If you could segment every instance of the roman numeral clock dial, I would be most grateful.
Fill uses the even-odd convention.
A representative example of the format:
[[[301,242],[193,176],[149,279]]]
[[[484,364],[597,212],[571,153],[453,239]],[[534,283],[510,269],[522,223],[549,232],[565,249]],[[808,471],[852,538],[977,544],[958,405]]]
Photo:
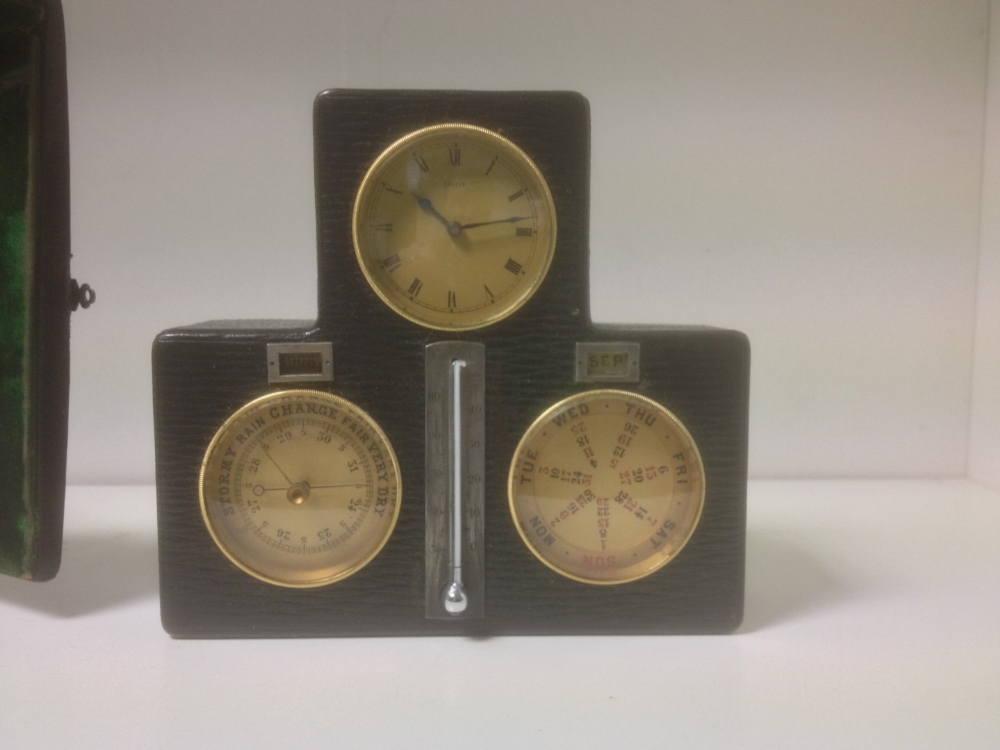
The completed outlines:
[[[407,319],[432,329],[460,331],[486,327],[512,314],[529,300],[547,275],[556,242],[556,218],[552,198],[544,177],[528,155],[511,141],[484,128],[463,124],[443,124],[417,130],[393,143],[372,163],[356,195],[352,226],[355,251],[362,270],[371,287],[388,306]]]

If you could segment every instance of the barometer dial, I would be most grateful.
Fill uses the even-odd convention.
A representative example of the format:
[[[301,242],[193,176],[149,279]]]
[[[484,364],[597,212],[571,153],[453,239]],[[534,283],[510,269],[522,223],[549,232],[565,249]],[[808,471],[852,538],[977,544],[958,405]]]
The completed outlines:
[[[401,493],[398,461],[388,439],[371,417],[347,400],[320,391],[292,390],[269,394],[244,405],[222,425],[205,454],[200,477],[201,510],[209,531],[222,552],[243,571],[272,584],[293,587],[314,587],[333,583],[352,575],[372,560],[387,542],[398,518]]]
[[[705,497],[704,469],[696,444],[682,423],[664,406],[636,394],[614,390],[597,390],[577,394],[554,405],[540,416],[523,436],[513,458],[509,478],[509,503],[515,524],[526,545],[543,563],[564,576],[591,584],[620,584],[646,577],[672,560],[690,539],[700,519]]]

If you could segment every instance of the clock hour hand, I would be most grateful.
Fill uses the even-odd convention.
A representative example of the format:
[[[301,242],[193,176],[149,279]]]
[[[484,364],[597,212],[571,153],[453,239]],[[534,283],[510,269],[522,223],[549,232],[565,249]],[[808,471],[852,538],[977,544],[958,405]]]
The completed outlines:
[[[530,219],[533,217],[525,216],[517,216],[508,218],[483,222],[469,223],[460,225],[462,230],[464,230],[489,225],[503,223],[514,223]]]
[[[441,222],[446,228],[450,236],[455,237],[461,233],[462,229],[462,225],[456,222],[450,222],[434,208],[430,200],[413,193],[422,211],[432,216]]]

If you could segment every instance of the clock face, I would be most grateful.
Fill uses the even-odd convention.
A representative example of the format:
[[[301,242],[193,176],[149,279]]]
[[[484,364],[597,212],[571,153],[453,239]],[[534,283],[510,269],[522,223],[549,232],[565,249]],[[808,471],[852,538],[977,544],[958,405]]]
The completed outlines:
[[[353,216],[353,239],[358,260],[370,285],[385,303],[408,320],[438,330],[467,330],[487,326],[510,315],[530,299],[544,279],[552,259],[556,238],[556,219],[552,198],[543,176],[529,157],[508,139],[480,127],[461,124],[444,124],[421,129],[401,138],[382,153],[368,171],[357,194]]]

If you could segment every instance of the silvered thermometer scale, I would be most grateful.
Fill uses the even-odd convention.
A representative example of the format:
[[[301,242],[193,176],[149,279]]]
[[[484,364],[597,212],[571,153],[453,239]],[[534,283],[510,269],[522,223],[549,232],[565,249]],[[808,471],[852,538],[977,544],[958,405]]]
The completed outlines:
[[[425,465],[426,538],[425,551],[426,586],[425,591],[425,615],[433,619],[480,618],[484,616],[484,525],[485,415],[484,346],[478,343],[453,341],[430,344],[425,349],[426,440]]]

